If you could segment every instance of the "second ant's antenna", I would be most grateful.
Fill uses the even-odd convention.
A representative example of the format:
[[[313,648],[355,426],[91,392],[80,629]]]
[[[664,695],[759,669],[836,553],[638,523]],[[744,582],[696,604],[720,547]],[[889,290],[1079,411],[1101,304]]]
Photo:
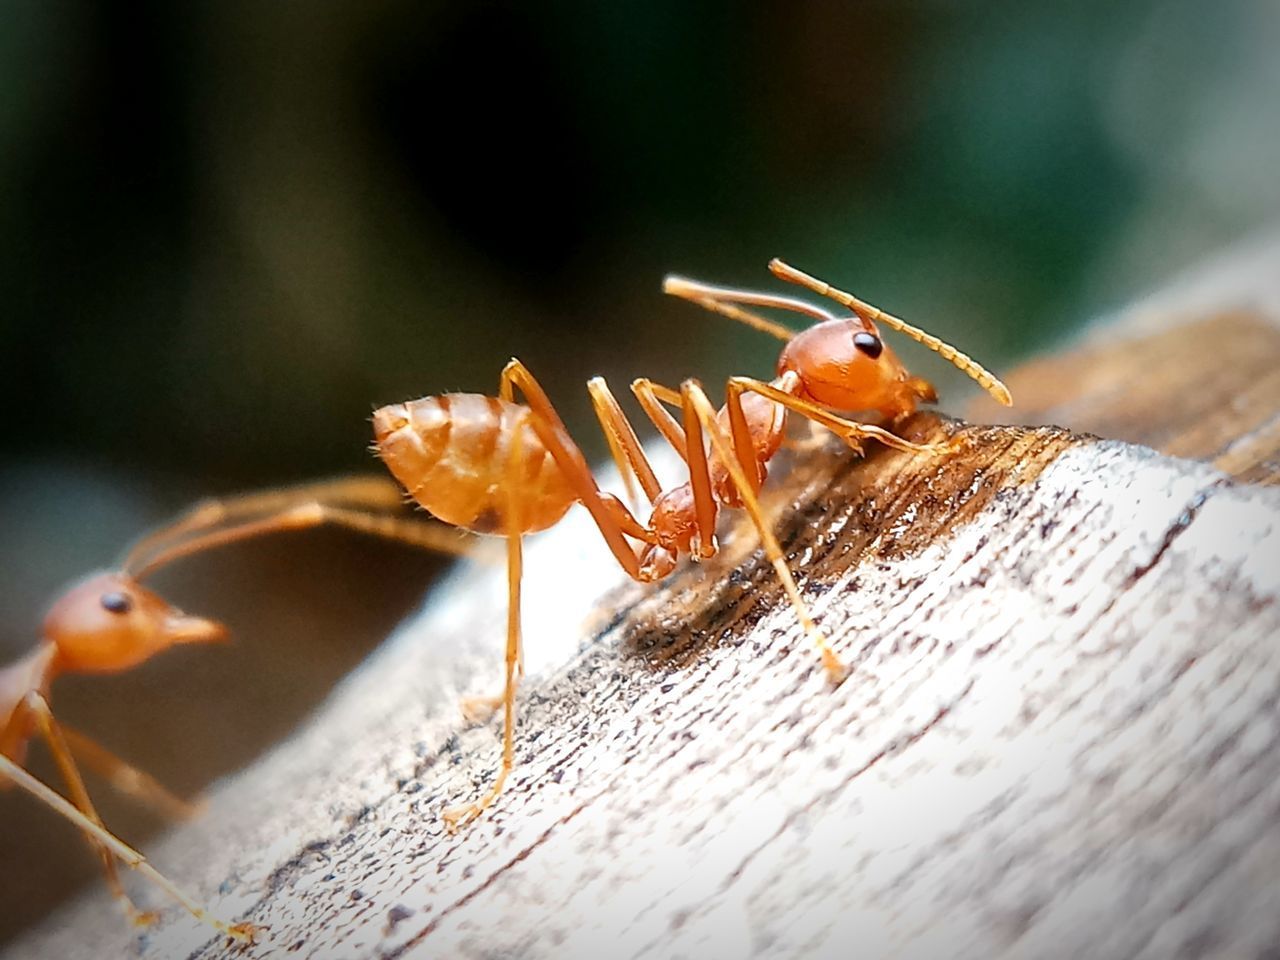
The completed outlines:
[[[975,360],[944,341],[916,327],[818,279],[775,258],[769,262],[769,270],[780,279],[802,286],[820,295],[825,296],[847,307],[860,317],[868,321],[882,323],[909,336],[940,355],[972,378],[998,402],[1005,406],[1012,406],[1011,393],[1003,383]]]
[[[313,515],[324,510],[318,503],[312,503],[278,516],[271,516],[209,531],[195,532],[185,540],[178,537],[167,538],[148,556],[135,550],[125,561],[123,572],[139,581],[161,568],[179,559],[214,548],[278,530],[316,525],[317,518]],[[186,532],[184,528],[173,533]]]
[[[390,479],[357,476],[332,479],[221,500],[204,501],[174,521],[139,539],[127,553],[120,569],[125,574],[139,580],[181,558],[248,539],[277,532],[307,529],[327,524],[447,554],[470,556],[475,550],[467,541],[457,539],[452,530],[432,521],[418,521],[382,513],[403,506],[402,489]]]

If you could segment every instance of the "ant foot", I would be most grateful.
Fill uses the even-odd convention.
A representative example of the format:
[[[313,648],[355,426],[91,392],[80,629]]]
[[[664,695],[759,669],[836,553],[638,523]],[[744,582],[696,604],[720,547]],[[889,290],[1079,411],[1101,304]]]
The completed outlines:
[[[228,937],[238,942],[250,945],[257,942],[259,934],[267,929],[267,927],[247,922],[242,922],[235,924],[229,925],[226,930]]]
[[[834,687],[840,685],[850,672],[849,668],[835,653],[825,648],[822,652],[822,663],[829,680]]]
[[[859,436],[851,434],[841,436],[841,438],[854,455],[859,457],[864,456],[865,452],[864,446]]]
[[[464,697],[459,705],[464,721],[470,725],[478,725],[487,722],[498,707],[503,704],[504,699],[501,695],[492,697]]]
[[[475,819],[482,812],[483,808],[480,804],[473,803],[467,805],[449,808],[442,811],[442,818],[449,833],[454,835],[462,825],[463,826]]]
[[[141,911],[134,909],[128,911],[129,922],[133,925],[140,928],[146,928],[154,925],[160,920],[160,913],[153,911]]]

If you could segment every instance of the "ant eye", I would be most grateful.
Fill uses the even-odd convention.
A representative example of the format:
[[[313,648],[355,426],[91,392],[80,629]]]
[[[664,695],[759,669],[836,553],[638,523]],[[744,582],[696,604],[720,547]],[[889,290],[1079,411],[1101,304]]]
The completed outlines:
[[[126,594],[114,591],[103,594],[100,599],[101,606],[106,610],[115,614],[123,614],[129,612],[132,607],[132,599]]]
[[[872,359],[876,359],[881,355],[883,348],[883,343],[877,335],[866,331],[862,331],[855,334],[853,339],[854,345],[858,350]]]

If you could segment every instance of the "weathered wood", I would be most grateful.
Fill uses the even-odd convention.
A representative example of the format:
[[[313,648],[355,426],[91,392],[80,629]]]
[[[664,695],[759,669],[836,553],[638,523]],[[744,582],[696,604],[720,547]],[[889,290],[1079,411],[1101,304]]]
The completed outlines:
[[[1056,423],[1111,438],[1146,444],[1171,455],[1208,461],[1238,481],[1280,483],[1280,330],[1272,320],[1258,313],[1230,312],[1180,322],[1154,333],[1106,338],[1066,354],[1042,357],[1021,367],[1010,380],[1019,404],[1011,419],[1020,424]],[[993,412],[990,403],[977,406],[979,416]]]
[[[465,729],[456,710],[460,695],[489,692],[498,681],[504,590],[500,569],[460,569],[295,738],[215,791],[208,815],[152,849],[156,865],[195,885],[222,914],[271,927],[256,957],[663,956],[1258,956],[1280,944],[1280,549],[1280,490],[1234,483],[1211,466],[1049,428],[963,427],[919,417],[913,435],[956,429],[973,442],[943,459],[879,451],[860,461],[830,443],[800,447],[770,499],[781,538],[818,617],[855,672],[833,691],[749,534],[732,525],[724,556],[648,590],[622,581],[583,517],[530,543],[526,617],[528,658],[515,777],[493,813],[455,837],[442,830],[439,808],[478,793],[498,763],[497,723]],[[231,954],[172,909],[159,929],[131,939],[105,897],[91,896],[63,911],[7,955],[76,959],[135,950],[145,958]],[[1105,386],[1120,408],[1135,379]]]
[[[980,421],[999,416],[1008,422],[1031,425],[1054,423],[1074,430],[1145,445],[1171,455],[1210,462],[1236,480],[1275,484],[1280,476],[1280,233],[1274,232],[1238,248],[1142,300],[1120,316],[1096,326],[1076,349],[1051,352],[1021,366],[1008,380],[1018,402],[1011,412],[984,398],[972,405],[971,413]]]

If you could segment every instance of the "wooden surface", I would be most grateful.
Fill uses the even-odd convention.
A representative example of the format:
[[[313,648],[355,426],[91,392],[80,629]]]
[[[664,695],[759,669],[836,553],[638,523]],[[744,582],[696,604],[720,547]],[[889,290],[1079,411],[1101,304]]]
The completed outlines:
[[[1265,313],[1233,311],[1181,319],[1158,331],[1096,338],[1092,344],[1063,355],[1044,356],[1022,366],[1009,380],[1018,405],[1005,419],[1022,424],[1057,423],[1102,436],[1148,445],[1170,455],[1208,461],[1241,482],[1280,483],[1280,329]],[[986,401],[976,406],[977,416],[995,415],[994,405]]]
[[[291,741],[215,791],[207,816],[151,848],[155,863],[196,888],[224,915],[269,925],[268,938],[246,956],[341,958],[680,956],[1265,956],[1280,943],[1280,490],[1233,481],[1212,465],[1051,429],[963,427],[972,443],[948,458],[913,458],[882,450],[858,461],[833,444],[800,446],[771,497],[780,535],[816,614],[855,672],[833,691],[748,534],[731,524],[723,557],[647,589],[623,581],[582,516],[530,544],[526,612],[528,663],[514,780],[492,814],[455,837],[441,829],[440,807],[475,795],[498,763],[497,723],[466,729],[456,709],[460,695],[491,692],[499,679],[504,587],[499,569],[461,568]],[[1192,446],[1203,421],[1149,383],[1152,333],[1121,326],[1132,349],[1129,377],[1065,355],[1057,395],[1043,366],[1014,392],[1024,406],[1085,430],[1170,414],[1127,435],[1223,464],[1229,427]],[[132,937],[102,895],[66,907],[6,957],[233,956],[173,909],[158,930]],[[1266,432],[1278,410],[1242,404],[1244,477],[1269,478]],[[1271,316],[1222,298],[1183,323],[1270,322]],[[1213,387],[1229,406],[1275,367]],[[918,438],[955,426],[922,416],[911,427]]]

